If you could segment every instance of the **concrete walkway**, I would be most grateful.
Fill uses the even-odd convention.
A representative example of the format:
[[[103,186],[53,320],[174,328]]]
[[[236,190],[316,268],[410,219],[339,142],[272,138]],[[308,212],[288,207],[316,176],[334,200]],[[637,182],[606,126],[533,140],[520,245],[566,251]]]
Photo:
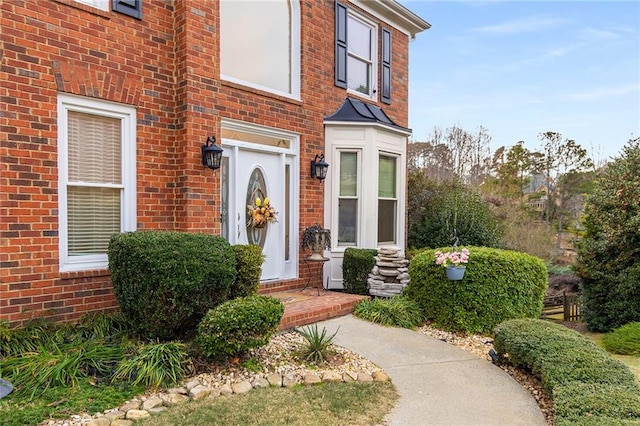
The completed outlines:
[[[464,350],[439,340],[405,329],[379,326],[348,315],[318,323],[319,328],[324,327],[332,334],[340,327],[333,343],[358,353],[379,365],[390,377],[400,396],[399,401],[387,419],[389,424],[405,426],[416,425],[525,425],[529,426],[546,425],[546,421],[534,398],[510,376],[500,368]]]

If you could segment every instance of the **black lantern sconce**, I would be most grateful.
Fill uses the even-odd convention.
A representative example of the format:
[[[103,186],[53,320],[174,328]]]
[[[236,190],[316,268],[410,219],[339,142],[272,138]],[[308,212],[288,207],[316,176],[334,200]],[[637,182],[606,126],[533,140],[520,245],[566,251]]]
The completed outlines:
[[[223,150],[223,149],[216,145],[216,138],[210,135],[207,139],[206,144],[201,146],[202,154],[202,164],[207,167],[213,170],[220,168]]]
[[[325,179],[329,165],[325,162],[323,153],[315,156],[311,163],[311,177],[316,178],[321,181]]]

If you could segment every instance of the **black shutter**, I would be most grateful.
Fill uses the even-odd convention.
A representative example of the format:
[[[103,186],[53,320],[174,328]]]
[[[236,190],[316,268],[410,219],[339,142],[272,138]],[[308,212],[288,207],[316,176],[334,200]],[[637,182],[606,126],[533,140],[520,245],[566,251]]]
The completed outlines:
[[[335,85],[343,88],[347,88],[347,9],[344,5],[336,2],[335,13]]]
[[[381,79],[381,102],[388,104],[391,104],[391,32],[383,27],[382,32],[382,56]]]
[[[128,15],[138,19],[142,19],[142,0],[112,0],[112,7],[113,11]]]

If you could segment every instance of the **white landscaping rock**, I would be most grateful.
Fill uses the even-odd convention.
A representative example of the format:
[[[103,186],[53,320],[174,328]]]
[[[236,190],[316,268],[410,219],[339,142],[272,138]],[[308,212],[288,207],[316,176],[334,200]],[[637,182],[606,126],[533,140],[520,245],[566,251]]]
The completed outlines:
[[[249,382],[245,380],[240,382],[233,385],[232,386],[233,393],[238,394],[243,394],[248,392],[253,389],[253,387],[250,382]]]
[[[138,420],[144,418],[151,416],[150,415],[148,411],[144,410],[133,409],[128,411],[126,417],[126,419],[133,420]]]

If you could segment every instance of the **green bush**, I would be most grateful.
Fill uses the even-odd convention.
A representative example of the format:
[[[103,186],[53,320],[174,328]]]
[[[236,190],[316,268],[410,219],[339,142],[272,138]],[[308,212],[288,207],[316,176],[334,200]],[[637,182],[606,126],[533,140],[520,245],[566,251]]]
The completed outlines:
[[[375,265],[375,257],[378,251],[374,249],[362,249],[353,247],[349,247],[345,250],[342,264],[343,278],[343,284],[345,292],[355,294],[368,295],[368,276]]]
[[[409,247],[420,248],[424,247],[433,248],[445,246],[453,243],[452,236],[455,228],[462,243],[476,246],[499,247],[502,233],[500,222],[490,209],[489,205],[482,200],[479,194],[457,181],[436,182],[427,178],[422,171],[413,171],[408,174],[408,228],[407,237]]]
[[[234,282],[231,287],[230,295],[230,299],[249,296],[258,294],[259,285],[262,271],[261,267],[264,260],[264,256],[261,247],[257,245],[234,245],[233,249],[235,253],[237,274]]]
[[[577,272],[582,279],[585,308],[583,312],[585,320],[591,330],[606,332],[630,322],[640,321],[640,263],[638,259],[640,255],[640,186],[637,178],[640,173],[640,138],[636,138],[626,145],[621,156],[603,168],[597,179],[595,189],[591,195],[587,197],[584,204],[585,216],[585,233],[578,247]]]
[[[263,346],[275,332],[284,312],[284,306],[281,301],[272,297],[257,295],[228,301],[209,311],[200,323],[195,343],[205,358],[213,360],[243,354],[253,348]]]
[[[550,393],[559,385],[575,381],[586,383],[605,384],[631,386],[635,385],[635,377],[624,364],[614,359],[603,349],[599,347],[587,337],[565,327],[548,321],[533,319],[508,320],[495,328],[494,347],[499,356],[503,358],[508,353],[508,362],[516,366],[530,368],[534,374],[541,378],[543,386]]]
[[[548,278],[544,262],[540,259],[523,253],[483,247],[469,247],[470,257],[463,281],[449,281],[446,277],[444,268],[435,264],[435,250],[430,249],[419,252],[412,258],[409,268],[411,280],[405,291],[405,295],[417,302],[425,314],[427,319],[433,320],[436,326],[447,330],[471,333],[490,333],[496,325],[508,319],[521,318],[537,318],[541,315]],[[441,248],[441,252],[452,248]]]
[[[123,314],[137,333],[146,338],[170,340],[192,334],[200,320],[208,310],[227,300],[236,275],[234,250],[222,237],[191,233],[153,231],[124,233],[112,236],[108,250],[109,266],[115,295]]]
[[[602,342],[604,347],[610,352],[618,354],[640,356],[640,322],[633,322],[622,326],[604,336]]]
[[[413,300],[407,297],[401,296],[397,296],[389,299],[380,299],[364,300],[358,303],[354,310],[354,316],[376,323],[387,326],[404,327],[402,328],[414,329],[423,322],[424,318],[419,305]]]
[[[563,326],[546,321],[534,319],[519,319],[505,322],[496,327],[494,335],[494,346],[499,360],[530,371],[540,379],[544,387],[553,398],[556,424],[572,425],[627,424],[638,424],[640,420],[640,388],[634,376],[626,366],[613,358],[605,351],[594,344],[589,338]]]
[[[581,418],[590,422],[595,419],[599,419],[598,425],[608,425],[613,424],[617,421],[633,421],[640,425],[640,398],[639,389],[630,387],[577,382],[570,382],[556,389],[552,396],[554,404],[554,412],[557,419],[567,419],[566,424],[582,424]]]

